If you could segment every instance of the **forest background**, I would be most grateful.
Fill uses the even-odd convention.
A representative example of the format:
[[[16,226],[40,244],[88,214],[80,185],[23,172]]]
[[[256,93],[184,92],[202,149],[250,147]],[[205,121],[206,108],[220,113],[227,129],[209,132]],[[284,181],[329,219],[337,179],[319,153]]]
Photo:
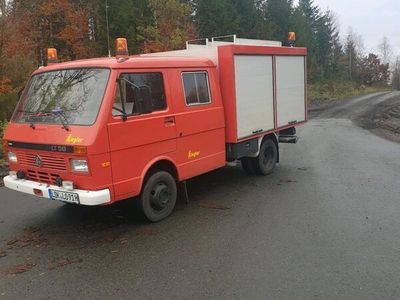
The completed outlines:
[[[387,38],[382,33],[382,42],[377,47],[379,53],[365,53],[361,36],[349,27],[346,34],[341,36],[339,32],[339,21],[334,12],[323,10],[311,0],[299,0],[296,4],[291,0],[107,0],[52,0],[0,0],[0,135],[16,104],[18,91],[23,88],[30,73],[39,66],[46,64],[46,48],[53,47],[59,50],[59,58],[63,61],[108,55],[108,44],[106,2],[109,25],[109,37],[111,41],[118,37],[127,37],[129,44],[130,53],[156,52],[183,48],[186,40],[232,34],[236,34],[240,37],[286,41],[288,32],[295,31],[297,38],[296,45],[308,47],[308,72],[310,101],[318,101],[339,98],[390,88],[400,89],[400,57],[396,56]]]

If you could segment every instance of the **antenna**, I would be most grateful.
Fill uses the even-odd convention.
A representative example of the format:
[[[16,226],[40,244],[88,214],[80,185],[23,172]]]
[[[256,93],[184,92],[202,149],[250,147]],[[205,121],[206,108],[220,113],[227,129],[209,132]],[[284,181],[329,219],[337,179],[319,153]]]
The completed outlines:
[[[108,2],[109,1],[105,0],[105,4],[106,18],[107,37],[108,52],[108,56],[111,57],[110,42],[109,26],[108,11]]]

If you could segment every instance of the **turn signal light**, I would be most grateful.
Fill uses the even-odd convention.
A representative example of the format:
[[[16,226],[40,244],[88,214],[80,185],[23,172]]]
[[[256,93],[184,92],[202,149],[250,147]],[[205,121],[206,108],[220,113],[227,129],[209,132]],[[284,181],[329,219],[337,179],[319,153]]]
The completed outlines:
[[[119,58],[128,58],[129,54],[128,49],[127,39],[125,38],[117,38],[116,41],[115,45],[116,49],[116,57]]]
[[[74,149],[74,154],[87,154],[87,147],[85,146],[74,146],[73,151]]]
[[[47,49],[48,60],[48,64],[50,64],[57,63],[58,61],[58,57],[57,50],[54,48],[51,48]]]
[[[294,47],[295,46],[296,36],[295,32],[289,32],[288,35],[288,43],[290,47]]]

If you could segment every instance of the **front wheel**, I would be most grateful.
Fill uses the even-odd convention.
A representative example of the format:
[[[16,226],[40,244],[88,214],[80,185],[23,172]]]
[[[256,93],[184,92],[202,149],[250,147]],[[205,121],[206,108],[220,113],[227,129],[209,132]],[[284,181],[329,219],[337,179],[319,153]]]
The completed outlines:
[[[259,174],[264,175],[268,175],[272,173],[276,165],[278,158],[278,150],[276,144],[270,139],[265,139],[261,145],[259,154],[257,158],[255,158],[255,162],[256,168]]]
[[[170,173],[163,171],[159,171],[150,176],[146,182],[144,187],[140,196],[139,203],[140,208],[144,215],[149,221],[154,222],[158,222],[168,217],[172,212],[175,206],[177,199],[177,188],[175,180]]]

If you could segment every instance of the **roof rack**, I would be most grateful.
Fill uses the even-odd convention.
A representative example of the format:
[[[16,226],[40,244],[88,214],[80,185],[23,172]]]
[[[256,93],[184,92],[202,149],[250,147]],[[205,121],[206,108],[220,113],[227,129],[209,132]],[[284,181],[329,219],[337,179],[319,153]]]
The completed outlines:
[[[282,43],[278,41],[263,40],[251,39],[239,38],[234,34],[232,35],[228,35],[220,36],[209,38],[204,38],[192,40],[186,42],[186,49],[190,49],[207,47],[211,46],[213,47],[232,44],[241,45],[265,46],[270,46],[281,47]]]

